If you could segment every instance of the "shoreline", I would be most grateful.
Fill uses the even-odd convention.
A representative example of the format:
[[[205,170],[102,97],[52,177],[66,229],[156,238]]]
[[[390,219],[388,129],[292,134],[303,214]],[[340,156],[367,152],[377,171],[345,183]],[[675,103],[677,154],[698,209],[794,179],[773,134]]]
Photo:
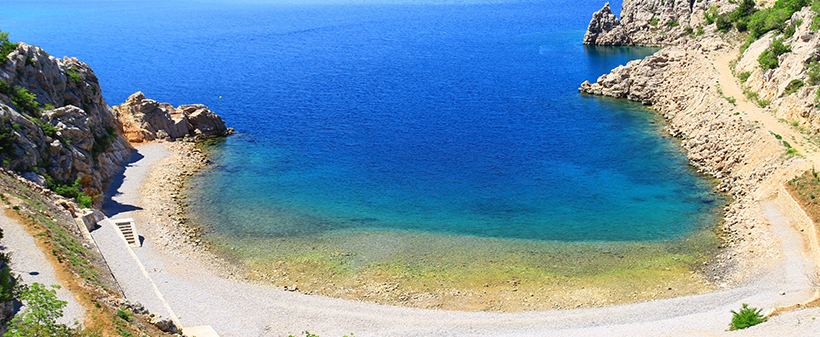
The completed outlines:
[[[786,260],[779,260],[774,269],[764,268],[765,274],[749,284],[703,294],[627,304],[584,309],[517,312],[513,313],[431,310],[378,304],[297,293],[243,281],[241,271],[220,269],[203,245],[194,245],[195,240],[186,239],[178,232],[173,235],[162,226],[150,221],[141,223],[148,227],[144,232],[146,245],[136,251],[170,304],[186,326],[210,324],[221,334],[273,336],[301,333],[306,330],[323,335],[361,334],[365,335],[404,336],[439,334],[479,336],[558,334],[572,336],[595,336],[607,333],[614,335],[712,335],[725,330],[731,318],[730,310],[737,310],[742,302],[765,308],[781,306],[803,296],[802,280],[787,279]],[[157,200],[150,195],[159,187],[147,185],[158,181],[180,183],[171,172],[182,167],[183,175],[191,173],[191,168],[168,163],[176,156],[189,160],[200,157],[169,149],[170,156],[157,163],[142,183],[140,206],[150,213],[153,208],[148,199]],[[795,318],[810,321],[811,312],[796,311],[769,318],[771,322],[745,331],[754,334],[782,333],[783,326]],[[192,144],[179,145],[166,143],[162,147],[191,148]],[[804,325],[795,331],[810,331],[812,325]],[[788,223],[777,222],[776,228],[791,227]],[[163,214],[174,214],[173,210],[167,206]],[[785,290],[787,295],[778,295]],[[173,241],[182,238],[187,241]]]

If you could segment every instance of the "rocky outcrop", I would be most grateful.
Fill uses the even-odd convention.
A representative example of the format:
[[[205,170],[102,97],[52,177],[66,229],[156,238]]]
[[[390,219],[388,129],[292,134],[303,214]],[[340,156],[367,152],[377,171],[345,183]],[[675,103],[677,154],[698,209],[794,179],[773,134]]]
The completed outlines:
[[[584,37],[583,43],[590,45],[615,46],[632,45],[631,40],[625,31],[618,17],[613,14],[608,2],[602,9],[594,13]]]
[[[767,109],[771,111],[776,117],[795,123],[800,127],[814,133],[820,132],[820,112],[816,98],[819,83],[815,83],[810,79],[809,72],[813,64],[820,64],[820,34],[810,29],[814,14],[810,8],[806,8],[795,13],[790,20],[792,24],[802,23],[797,26],[793,35],[785,38],[773,32],[768,33],[750,45],[744,52],[736,65],[735,74],[746,79],[743,84],[745,89],[756,94],[760,102],[768,105]],[[789,46],[791,51],[778,57],[778,66],[774,69],[762,69],[758,61],[759,56],[769,47],[776,38],[783,38],[782,43]],[[793,81],[801,87],[796,89],[788,87]]]
[[[224,136],[233,132],[233,128],[227,128],[222,118],[210,110],[205,106],[200,104],[190,105],[182,105],[176,108],[167,103],[159,103],[155,100],[147,99],[141,91],[129,96],[125,103],[114,107],[117,116],[122,124],[122,131],[127,140],[135,143],[159,140],[196,139]]]
[[[704,29],[706,33],[714,30],[714,24],[710,28],[705,25],[703,13],[712,5],[724,12],[734,8],[735,4],[713,0],[694,1],[686,0],[625,0],[622,5],[620,20],[612,13],[608,3],[598,12],[594,13],[584,38],[584,43],[589,45],[612,46],[657,46],[678,45],[692,39],[697,32],[697,28]]]
[[[20,172],[34,172],[33,180],[41,183],[47,180],[54,183],[70,185],[79,180],[82,191],[91,196],[102,194],[104,183],[118,171],[125,160],[130,157],[132,148],[124,138],[117,133],[119,122],[102,96],[98,80],[90,67],[74,58],[57,59],[47,54],[40,48],[22,43],[8,55],[8,61],[0,67],[0,83],[5,89],[0,92],[0,141],[2,148],[0,155],[4,167]],[[26,102],[26,97],[34,99]]]

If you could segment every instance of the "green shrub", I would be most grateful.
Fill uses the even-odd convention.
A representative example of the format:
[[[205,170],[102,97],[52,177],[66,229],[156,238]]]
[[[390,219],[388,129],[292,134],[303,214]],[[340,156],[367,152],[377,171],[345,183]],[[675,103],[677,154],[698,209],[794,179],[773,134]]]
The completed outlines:
[[[715,22],[715,21],[719,15],[718,8],[715,6],[710,6],[707,11],[704,12],[704,18],[707,23],[707,24],[711,24]]]
[[[57,127],[56,127],[37,118],[33,118],[32,121],[33,121],[39,126],[40,126],[43,132],[46,136],[54,138],[56,136],[56,132],[58,131]]]
[[[784,93],[784,95],[789,95],[797,91],[805,85],[805,84],[802,80],[798,79],[793,79],[786,87]]]
[[[686,34],[693,34],[694,29],[692,28],[694,27],[686,27],[683,29]]]
[[[715,22],[717,30],[721,31],[722,32],[727,32],[732,28],[733,24],[731,20],[725,15],[721,15],[716,18]]]
[[[676,27],[680,25],[678,21],[674,20],[671,20],[666,23],[667,28],[668,27]]]
[[[770,69],[775,69],[779,66],[778,57],[781,55],[791,51],[790,46],[782,44],[782,39],[777,39],[772,42],[772,44],[758,57],[758,61],[761,68],[765,70]]]
[[[730,325],[730,330],[737,330],[742,329],[759,324],[767,320],[768,319],[761,314],[762,309],[748,307],[748,304],[743,303],[740,311],[736,313],[733,309],[731,311],[733,315],[731,324]]]
[[[657,26],[659,23],[659,19],[655,18],[654,18],[650,20],[649,25],[653,26]]]
[[[18,44],[9,42],[8,37],[9,33],[0,31],[0,65],[5,64],[8,60],[8,55],[12,52],[17,48]]]
[[[749,71],[744,71],[746,72],[741,72],[738,76],[738,78],[741,82],[742,83],[747,81],[751,74],[751,72]]]
[[[126,321],[130,321],[131,319],[132,314],[130,311],[126,310],[118,310],[118,311],[116,314],[117,316]]]
[[[72,328],[64,324],[57,323],[58,319],[63,316],[63,308],[66,306],[67,302],[59,300],[56,296],[56,291],[52,289],[47,289],[44,285],[37,283],[33,283],[30,287],[22,287],[20,294],[20,300],[25,303],[25,310],[16,314],[9,324],[8,329],[4,337],[61,336],[59,337],[86,336],[91,336],[90,332],[79,327]],[[59,286],[51,286],[54,288],[59,288]]]
[[[89,196],[87,196],[84,192],[80,192],[78,196],[76,198],[77,203],[81,205],[84,208],[91,208],[93,201],[93,197]]]
[[[39,105],[36,100],[36,95],[32,93],[28,90],[19,86],[15,86],[15,89],[13,90],[11,99],[13,104],[15,105],[20,112],[24,112],[30,115],[35,117],[39,117],[40,110]]]
[[[698,26],[697,29],[697,31],[696,36],[700,36],[704,34],[705,34],[705,32],[702,26]]]

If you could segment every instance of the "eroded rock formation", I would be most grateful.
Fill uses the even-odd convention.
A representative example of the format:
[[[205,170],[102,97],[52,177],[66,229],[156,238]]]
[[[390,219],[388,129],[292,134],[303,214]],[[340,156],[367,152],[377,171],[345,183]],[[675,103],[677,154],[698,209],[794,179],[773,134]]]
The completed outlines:
[[[224,136],[233,132],[232,128],[227,128],[222,118],[210,110],[204,105],[199,104],[191,105],[182,105],[176,108],[167,103],[159,103],[155,100],[147,99],[142,92],[137,92],[129,97],[126,102],[113,108],[122,124],[122,130],[124,135],[129,142],[139,143],[157,140],[196,139]]]

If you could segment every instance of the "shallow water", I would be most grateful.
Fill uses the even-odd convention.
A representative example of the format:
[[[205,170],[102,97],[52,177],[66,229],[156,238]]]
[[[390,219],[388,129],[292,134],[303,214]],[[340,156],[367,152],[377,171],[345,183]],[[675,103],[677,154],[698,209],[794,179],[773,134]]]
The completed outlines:
[[[553,0],[529,2],[388,3],[384,2],[313,4],[198,2],[4,2],[0,28],[11,33],[11,39],[39,45],[53,55],[74,55],[94,68],[109,104],[117,104],[139,89],[151,98],[176,104],[205,103],[239,133],[206,146],[214,164],[188,183],[189,217],[220,250],[261,269],[273,269],[271,262],[304,267],[315,276],[344,283],[359,274],[391,270],[418,282],[436,270],[447,270],[445,284],[462,285],[531,274],[606,275],[597,281],[615,280],[617,272],[650,265],[637,279],[655,277],[654,268],[686,270],[711,253],[725,197],[712,191],[715,183],[691,170],[676,141],[664,135],[662,118],[636,103],[580,95],[576,87],[630,60],[648,55],[654,49],[584,47],[580,42],[592,12],[602,5]],[[601,245],[618,247],[622,258],[594,259]]]

